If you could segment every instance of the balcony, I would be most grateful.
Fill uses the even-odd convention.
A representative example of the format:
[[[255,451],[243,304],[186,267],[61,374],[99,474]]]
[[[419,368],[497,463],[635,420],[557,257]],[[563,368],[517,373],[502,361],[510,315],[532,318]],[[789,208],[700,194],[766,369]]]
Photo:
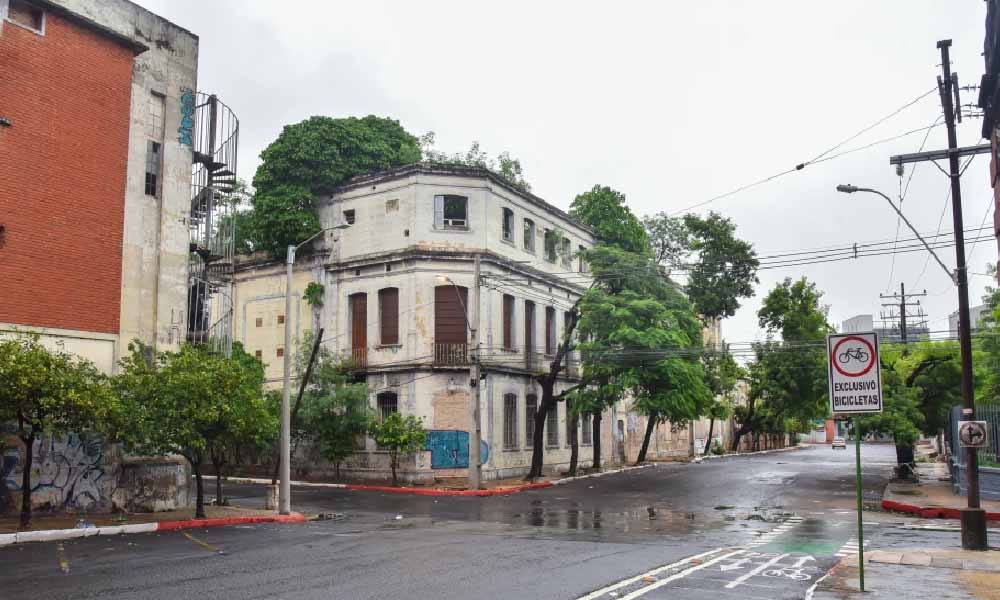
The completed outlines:
[[[468,343],[434,343],[434,366],[460,366],[469,364]]]
[[[367,368],[368,364],[367,355],[367,348],[352,348],[350,357],[352,365],[354,369],[362,369]]]

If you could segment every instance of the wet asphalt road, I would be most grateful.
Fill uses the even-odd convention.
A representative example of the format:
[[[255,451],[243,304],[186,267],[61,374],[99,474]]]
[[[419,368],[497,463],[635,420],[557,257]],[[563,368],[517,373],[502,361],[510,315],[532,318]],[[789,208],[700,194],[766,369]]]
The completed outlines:
[[[802,598],[810,585],[842,556],[856,551],[853,452],[820,446],[787,452],[713,460],[695,464],[676,463],[504,497],[426,497],[317,488],[294,489],[294,509],[309,513],[344,513],[342,520],[283,525],[272,524],[15,545],[0,549],[0,597],[181,599],[186,598],[432,598],[436,600],[479,598],[693,598]],[[876,506],[895,460],[892,446],[870,445],[863,447],[865,502]],[[871,548],[898,530],[899,517],[866,513]],[[235,503],[250,506],[262,503],[262,487],[229,486]],[[906,533],[909,543],[920,534]]]

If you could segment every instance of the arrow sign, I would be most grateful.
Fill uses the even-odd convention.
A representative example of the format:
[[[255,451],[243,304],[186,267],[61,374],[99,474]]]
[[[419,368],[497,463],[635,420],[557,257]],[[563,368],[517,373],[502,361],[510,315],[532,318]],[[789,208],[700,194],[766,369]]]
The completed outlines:
[[[728,564],[724,564],[720,566],[721,570],[724,572],[737,569],[743,568],[744,565],[752,561],[750,558],[742,558],[733,561]]]
[[[814,561],[816,560],[813,556],[809,555],[800,558],[791,568],[800,568],[804,566],[806,562],[810,561]]]

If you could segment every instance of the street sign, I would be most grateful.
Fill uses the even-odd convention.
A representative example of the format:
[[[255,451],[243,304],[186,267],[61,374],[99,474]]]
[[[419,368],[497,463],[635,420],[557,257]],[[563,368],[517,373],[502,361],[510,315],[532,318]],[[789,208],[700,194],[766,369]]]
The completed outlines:
[[[959,421],[959,439],[961,447],[982,448],[987,447],[988,442],[987,431],[987,421]]]
[[[882,411],[882,399],[879,360],[879,350],[877,334],[873,332],[867,333],[833,334],[828,336],[829,395],[831,410],[834,416],[846,414],[877,413]]]

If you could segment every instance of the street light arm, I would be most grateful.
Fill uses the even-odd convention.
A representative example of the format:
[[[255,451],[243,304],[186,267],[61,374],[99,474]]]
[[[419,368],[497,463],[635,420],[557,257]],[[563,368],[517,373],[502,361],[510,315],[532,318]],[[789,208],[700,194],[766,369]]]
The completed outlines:
[[[307,244],[325,232],[340,229],[345,229],[350,226],[342,223],[334,226],[321,229],[303,241],[295,245],[289,245],[289,251],[287,257],[288,263],[294,263],[295,253],[303,246]]]
[[[887,195],[875,189],[869,188],[858,187],[851,185],[838,185],[836,190],[844,193],[865,192],[877,194],[885,199],[900,218],[910,229],[925,247],[935,260],[948,275],[952,282],[957,285],[957,278],[956,273],[949,269],[929,245],[927,242],[896,205]]]

